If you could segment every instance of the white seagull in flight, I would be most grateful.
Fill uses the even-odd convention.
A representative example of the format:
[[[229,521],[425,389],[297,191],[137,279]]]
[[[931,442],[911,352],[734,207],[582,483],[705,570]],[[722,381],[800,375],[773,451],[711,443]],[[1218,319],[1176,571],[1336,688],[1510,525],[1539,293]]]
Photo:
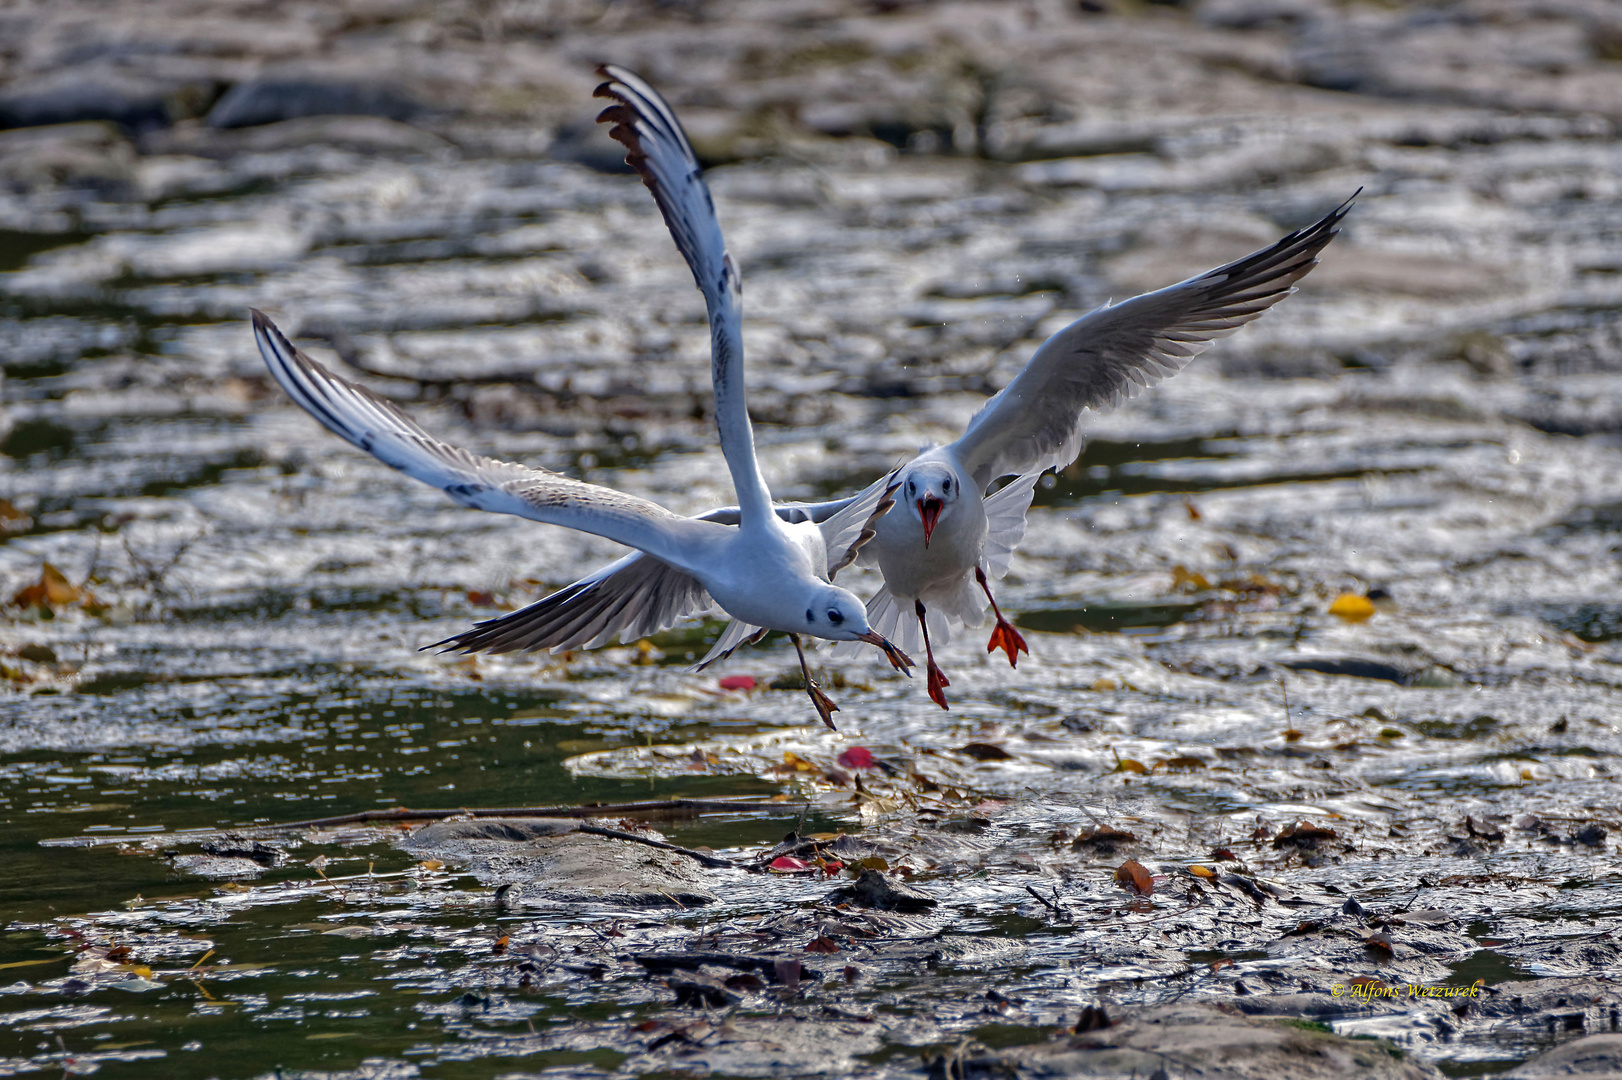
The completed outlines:
[[[878,518],[875,537],[856,552],[858,565],[877,566],[886,583],[867,605],[868,624],[909,650],[926,649],[929,697],[945,709],[947,680],[933,660],[932,642],[946,642],[953,621],[980,626],[988,602],[997,618],[987,651],[1004,648],[1012,666],[1027,643],[996,606],[989,579],[1001,579],[1023,534],[1035,483],[1045,469],[1066,466],[1080,453],[1082,411],[1101,411],[1180,371],[1192,358],[1295,291],[1294,284],[1317,264],[1316,255],[1329,243],[1350,206],[1350,199],[1317,222],[1259,251],[1178,284],[1095,310],[1049,337],[1011,383],[986,403],[957,442],[925,451],[894,474],[905,508]],[[470,651],[555,650],[599,644],[624,626],[623,640],[660,630],[701,609],[695,600],[672,591],[674,572],[654,560],[634,554],[521,610],[484,623],[444,643]],[[604,67],[599,72],[613,79],[596,92],[623,102],[598,118],[617,122],[613,134],[624,142],[622,108],[660,116],[666,129],[681,132],[673,113],[651,88],[621,69]],[[692,201],[679,225],[662,196],[659,203],[685,255],[695,234],[720,236],[711,201]],[[779,517],[796,522],[825,520],[848,507],[847,500],[777,507]],[[727,654],[759,629],[734,621],[697,668]],[[646,614],[638,623],[602,619],[632,607]],[[737,507],[705,514],[708,521],[737,521]],[[718,298],[695,266],[695,274],[714,312]],[[1016,477],[993,494],[984,495],[991,483],[1006,476]],[[687,168],[699,189],[698,165],[688,151]],[[640,601],[649,595],[667,598],[657,610]],[[647,176],[634,148],[628,160]]]
[[[392,403],[327,371],[289,342],[262,312],[251,312],[256,341],[270,372],[293,399],[330,430],[394,468],[443,490],[462,505],[594,533],[639,551],[554,595],[572,601],[560,624],[546,619],[552,597],[437,644],[467,651],[598,644],[618,630],[626,640],[717,604],[735,620],[705,662],[771,630],[784,631],[795,645],[813,704],[828,727],[836,707],[810,677],[799,636],[878,645],[897,669],[909,672],[912,660],[869,627],[861,601],[829,580],[872,535],[873,520],[890,506],[894,485],[888,476],[814,522],[804,510],[775,508],[759,471],[743,389],[740,283],[689,144],[678,122],[658,95],[628,71],[602,68],[611,81],[597,91],[621,102],[603,113],[656,200],[707,301],[712,341],[712,373],[720,441],[741,508],[703,518],[683,518],[643,499],[533,467],[481,457],[436,439]],[[618,590],[604,602],[594,593],[607,576],[614,576]],[[528,636],[558,640],[507,642],[515,621]]]
[[[996,622],[986,650],[1004,649],[1012,667],[1027,643],[997,607],[988,579],[1001,578],[1023,533],[1036,482],[1045,469],[1066,467],[1081,451],[1083,410],[1101,411],[1178,372],[1194,357],[1295,291],[1293,284],[1310,271],[1350,207],[1350,199],[1317,222],[1247,256],[1174,285],[1096,309],[1050,336],[1013,380],[982,407],[956,442],[926,450],[899,470],[901,508],[878,520],[875,538],[858,552],[857,565],[878,567],[885,584],[866,606],[870,625],[905,648],[917,650],[920,633],[925,654],[928,695],[944,710],[948,681],[933,659],[932,644],[947,641],[952,622],[980,626],[988,601]],[[1007,476],[1016,477],[995,493],[985,494],[992,482]]]

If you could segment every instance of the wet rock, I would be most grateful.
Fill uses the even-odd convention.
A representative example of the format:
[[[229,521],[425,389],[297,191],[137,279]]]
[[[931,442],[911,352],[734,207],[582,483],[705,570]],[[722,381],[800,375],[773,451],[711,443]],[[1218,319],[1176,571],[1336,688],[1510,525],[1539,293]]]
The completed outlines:
[[[268,866],[257,859],[245,857],[224,857],[206,854],[182,854],[171,859],[171,865],[176,871],[216,880],[251,878],[259,877]]]
[[[136,133],[167,126],[205,111],[218,92],[213,80],[164,77],[109,65],[99,65],[57,71],[11,85],[0,93],[0,129],[65,124],[87,121],[108,121]]]
[[[641,953],[631,957],[653,974],[665,975],[679,970],[696,971],[706,966],[726,968],[742,972],[754,972],[769,982],[782,982],[782,961],[778,959],[718,952],[697,951],[678,953]],[[796,980],[817,980],[823,978],[820,972],[802,967],[796,969]]]
[[[903,911],[921,911],[936,906],[939,901],[926,893],[893,879],[881,871],[866,869],[852,885],[834,890],[830,897],[833,902],[846,902],[865,907]]]
[[[578,823],[567,819],[488,818],[468,821],[437,822],[420,829],[401,845],[417,856],[464,864],[482,884],[500,887],[502,904],[516,908],[578,903],[592,903],[627,907],[700,906],[716,900],[696,862],[680,855],[628,841],[577,833]]]
[[[244,837],[230,835],[207,841],[200,845],[202,853],[219,858],[246,859],[267,868],[281,865],[287,861],[287,853],[280,847]]]
[[[115,126],[98,121],[20,129],[0,134],[0,188],[26,191],[64,187],[82,187],[114,193],[130,185],[135,163],[134,147]]]
[[[401,846],[423,857],[447,858],[468,857],[487,853],[492,843],[524,843],[577,831],[579,823],[572,818],[484,818],[433,822],[413,832]]]
[[[1426,1080],[1442,1076],[1435,1068],[1409,1059],[1385,1041],[1338,1037],[1314,1024],[1248,1017],[1224,1006],[1174,1005],[1132,1012],[1107,1029],[1062,1036],[1051,1043],[985,1055],[935,1059],[930,1074],[939,1077],[1018,1077],[1022,1078],[1196,1076],[1213,1080],[1257,1080],[1282,1076],[1297,1080]]]
[[[1508,1080],[1550,1080],[1557,1077],[1614,1077],[1622,1074],[1622,1034],[1607,1033],[1587,1036],[1558,1046],[1535,1057],[1503,1075]]]
[[[732,1015],[723,1021],[659,1025],[648,1032],[651,1037],[644,1050],[625,1060],[619,1068],[632,1076],[677,1071],[685,1075],[770,1076],[850,1076],[865,1071],[862,1057],[882,1049],[889,1026],[877,1017],[836,1015],[763,1017]]]
[[[421,114],[424,107],[401,87],[383,81],[312,74],[265,75],[237,85],[226,92],[208,113],[207,124],[217,128],[239,128],[320,115],[368,115],[403,121]]]
[[[185,124],[144,135],[137,144],[143,154],[174,154],[224,160],[246,153],[272,153],[312,146],[329,146],[367,155],[392,156],[441,153],[452,148],[447,141],[429,132],[382,116],[335,115],[305,117],[238,129],[223,129],[200,124]]]

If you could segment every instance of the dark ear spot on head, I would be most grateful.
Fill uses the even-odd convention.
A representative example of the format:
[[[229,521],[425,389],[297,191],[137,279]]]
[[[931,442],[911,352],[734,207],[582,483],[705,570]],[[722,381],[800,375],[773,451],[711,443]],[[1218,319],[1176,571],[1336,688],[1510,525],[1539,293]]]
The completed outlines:
[[[814,615],[812,609],[808,609],[805,613],[807,624],[814,624]]]

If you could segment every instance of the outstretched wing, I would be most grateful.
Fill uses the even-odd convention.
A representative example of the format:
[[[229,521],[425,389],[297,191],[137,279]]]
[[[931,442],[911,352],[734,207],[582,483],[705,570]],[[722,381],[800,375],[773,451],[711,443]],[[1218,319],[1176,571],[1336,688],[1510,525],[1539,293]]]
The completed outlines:
[[[606,644],[617,635],[625,643],[654,634],[711,608],[714,603],[702,585],[690,574],[637,551],[519,610],[476,624],[473,628],[424,648],[490,653],[591,648]]]
[[[838,571],[854,562],[859,552],[875,534],[877,521],[894,506],[893,493],[899,485],[897,479],[898,469],[872,484],[847,502],[836,512],[818,523],[827,551],[828,578],[830,582]]]
[[[764,638],[768,631],[762,628],[734,619],[727,626],[707,654],[698,662],[687,669],[692,672],[700,672],[716,661],[727,657],[740,646],[746,643],[754,643]]]
[[[394,468],[445,491],[454,501],[473,508],[514,515],[593,533],[683,565],[691,561],[690,551],[716,526],[679,517],[649,501],[536,468],[479,456],[434,438],[400,409],[364,388],[336,376],[293,346],[263,313],[255,310],[251,315],[258,347],[272,375],[293,400],[335,434]]]
[[[596,88],[595,95],[616,101],[599,115],[598,122],[611,122],[610,136],[627,147],[626,162],[638,172],[657,204],[675,242],[689,266],[706,303],[711,330],[712,379],[719,436],[747,527],[753,521],[763,523],[771,509],[769,492],[760,476],[746,407],[743,365],[741,281],[725,244],[712,199],[695,156],[678,119],[659,93],[636,75],[615,65],[601,65],[597,72],[609,81]]]
[[[978,412],[953,448],[982,489],[997,477],[1067,465],[1080,450],[1080,412],[1112,406],[1180,370],[1194,357],[1292,293],[1294,284],[1317,264],[1317,255],[1332,240],[1351,204],[1350,199],[1316,223],[1288,235],[1265,249],[1170,287],[1099,308],[1054,334],[1040,347],[1017,377]]]

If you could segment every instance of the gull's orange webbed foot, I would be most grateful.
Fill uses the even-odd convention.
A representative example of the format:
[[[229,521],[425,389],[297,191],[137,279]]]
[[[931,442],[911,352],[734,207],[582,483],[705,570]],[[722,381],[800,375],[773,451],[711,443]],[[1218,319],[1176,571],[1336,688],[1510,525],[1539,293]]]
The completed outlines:
[[[1017,668],[1017,660],[1020,653],[1030,654],[1025,641],[1012,624],[999,616],[987,646],[987,652],[990,653],[1001,647],[1006,653],[1011,667]]]
[[[944,710],[948,710],[949,706],[943,689],[951,684],[944,674],[931,658],[927,665],[927,686],[929,697],[940,707]]]

